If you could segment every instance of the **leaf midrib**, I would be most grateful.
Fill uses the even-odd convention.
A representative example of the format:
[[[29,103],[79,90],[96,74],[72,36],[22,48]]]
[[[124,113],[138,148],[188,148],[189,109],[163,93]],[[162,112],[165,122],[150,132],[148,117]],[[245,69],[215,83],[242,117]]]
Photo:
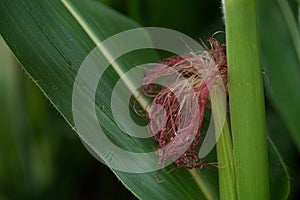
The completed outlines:
[[[101,48],[103,47],[98,45],[102,42],[97,36],[93,30],[86,21],[80,14],[78,11],[69,1],[65,0],[61,0],[61,1],[66,8],[72,15],[86,33],[103,54],[105,58],[109,61],[114,60],[110,53],[104,48]],[[210,192],[209,188],[205,183],[202,178],[198,175],[196,170],[188,170],[198,187],[203,193],[205,197],[209,200],[213,200],[213,196]],[[125,73],[122,69],[118,62],[112,62],[111,65],[120,77]],[[125,79],[124,82],[130,91],[133,91],[135,87],[133,85],[130,81],[129,79]],[[141,98],[135,98],[138,100],[142,107],[147,108],[147,101]],[[138,93],[134,93],[134,95],[139,95]]]

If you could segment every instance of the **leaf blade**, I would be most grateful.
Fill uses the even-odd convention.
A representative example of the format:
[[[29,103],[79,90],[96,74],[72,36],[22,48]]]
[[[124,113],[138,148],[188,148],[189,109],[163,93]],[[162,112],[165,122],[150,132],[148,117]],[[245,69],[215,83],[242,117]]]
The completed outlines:
[[[281,115],[289,129],[290,136],[291,136],[300,152],[300,126],[298,122],[300,110],[299,102],[300,100],[300,95],[297,91],[300,86],[300,82],[299,78],[300,72],[299,68],[300,64],[299,44],[300,38],[299,29],[297,29],[295,20],[287,3],[279,0],[277,2],[268,0],[266,1],[258,1],[259,5],[260,30],[262,54],[263,56],[263,63],[271,82],[270,93],[270,98],[272,102]],[[273,48],[275,44],[277,48]],[[296,25],[294,28],[292,24]]]
[[[270,195],[270,199],[283,200],[288,199],[290,190],[290,179],[286,165],[285,165],[281,156],[275,145],[269,137],[268,139],[268,148],[270,164],[269,168],[270,176],[270,191],[271,191]]]
[[[48,1],[44,2],[34,1],[3,1],[0,3],[1,33],[27,72],[66,120],[74,128],[71,105],[71,99],[73,84],[75,77],[80,65],[90,51],[96,46],[93,38],[86,31],[62,3],[55,1]],[[173,173],[169,173],[165,170],[160,171],[160,177],[165,181],[161,184],[155,180],[155,172],[144,174],[131,174],[115,171],[114,172],[126,186],[137,196],[144,199],[157,198],[163,198],[168,199],[172,198],[201,199],[205,198],[197,184],[186,169],[179,169]],[[83,13],[93,13],[89,15],[85,14],[85,20],[94,28],[96,36],[101,36],[102,41],[112,35],[128,29],[138,27],[135,23],[108,9],[95,2],[84,3],[81,1],[71,1]],[[137,142],[116,134],[121,133],[111,120],[106,126],[107,130],[114,128],[111,134],[115,141],[128,146]],[[98,115],[107,120],[109,119],[104,112]],[[217,194],[209,194],[216,200]],[[157,56],[151,54],[153,60],[157,59]],[[131,63],[127,63],[123,60],[128,65],[123,68],[126,69]],[[141,58],[140,61],[145,61],[145,58]],[[207,186],[212,188],[213,193],[215,187]],[[113,81],[108,83],[113,85]],[[150,144],[146,142],[141,144]],[[122,141],[124,138],[126,142]]]

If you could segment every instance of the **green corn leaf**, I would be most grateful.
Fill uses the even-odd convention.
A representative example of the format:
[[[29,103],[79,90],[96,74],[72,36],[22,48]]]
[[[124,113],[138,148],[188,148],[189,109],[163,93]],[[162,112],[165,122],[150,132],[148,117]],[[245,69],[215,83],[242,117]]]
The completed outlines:
[[[290,178],[288,173],[287,168],[284,163],[281,156],[278,151],[276,147],[269,137],[268,139],[268,143],[269,163],[270,183],[270,199],[279,200],[283,200],[288,199],[290,190]]]
[[[98,2],[77,0],[71,1],[32,1],[6,0],[0,2],[0,32],[3,37],[27,72],[69,124],[74,127],[72,112],[72,93],[75,77],[79,67],[89,52],[96,46],[96,42],[105,40],[109,37],[122,31],[137,27],[136,23],[105,7]],[[211,174],[209,170],[204,169],[199,172],[182,169],[177,169],[170,173],[166,170],[158,170],[158,177],[164,182],[160,183],[156,181],[156,172],[152,172],[140,174],[131,174],[118,171],[113,171],[116,175],[128,189],[138,197],[144,199],[218,199],[216,172]],[[103,88],[102,92],[97,93],[98,118],[107,120],[102,125],[110,139],[115,143],[126,149],[135,151],[139,150],[152,149],[154,144],[152,140],[139,141],[131,138],[122,132],[112,120],[106,106],[110,104],[109,94],[120,75],[116,73],[112,66],[98,84]],[[158,61],[158,57],[152,50],[140,53],[125,56],[117,60],[119,66],[125,71],[139,64]]]
[[[261,43],[263,59],[263,65],[270,79],[267,83],[270,87],[270,96],[272,101],[284,120],[288,128],[292,138],[299,151],[300,151],[300,126],[299,122],[300,112],[300,93],[298,92],[300,87],[300,37],[299,28],[287,1],[281,0],[273,1],[268,0],[264,1],[259,1],[259,11],[260,27]]]

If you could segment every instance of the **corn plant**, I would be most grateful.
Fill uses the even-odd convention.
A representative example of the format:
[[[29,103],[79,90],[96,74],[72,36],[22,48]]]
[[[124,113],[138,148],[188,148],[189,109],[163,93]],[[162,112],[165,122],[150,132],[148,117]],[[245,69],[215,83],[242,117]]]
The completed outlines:
[[[277,109],[288,129],[295,146],[299,149],[300,143],[300,127],[297,121],[300,111],[299,103],[300,97],[297,91],[300,85],[299,78],[300,48],[299,24],[287,1],[279,0],[258,1],[254,0],[223,0],[221,10],[211,11],[222,13],[225,30],[221,34],[225,35],[226,41],[218,41],[213,31],[208,40],[198,41],[203,47],[201,53],[191,50],[190,54],[170,57],[153,49],[145,49],[138,52],[127,54],[112,60],[112,56],[122,48],[115,49],[100,45],[109,38],[124,31],[136,29],[143,25],[142,7],[139,1],[128,1],[130,18],[121,14],[97,1],[64,0],[60,1],[12,0],[1,0],[0,5],[0,34],[12,51],[25,72],[39,88],[71,128],[78,133],[83,143],[96,158],[103,162],[135,197],[144,199],[287,199],[290,191],[290,178],[286,167],[274,143],[269,137],[271,128],[267,124],[265,103],[266,99]],[[102,130],[112,143],[127,151],[142,153],[155,150],[159,152],[158,169],[146,172],[133,173],[117,169],[110,164],[110,151],[105,158],[99,151],[97,135],[82,135],[76,124],[76,115],[74,118],[74,90],[79,72],[86,59],[97,48],[96,57],[105,60],[111,66],[104,70],[94,97],[85,94],[86,99],[94,100],[94,109]],[[220,117],[218,103],[210,102],[214,95],[218,98],[218,93],[211,93],[209,81],[202,85],[202,73],[194,70],[205,64],[210,58],[218,68],[228,101],[225,121],[220,128],[221,134],[213,151],[209,155],[207,161],[198,157],[197,151],[206,131],[204,121],[212,115],[217,122]],[[129,135],[114,120],[114,113],[128,107],[130,113],[135,122],[143,125],[150,123],[153,133],[161,125],[160,110],[149,110],[150,103],[154,105],[162,104],[166,110],[168,119],[162,132],[157,136],[140,139]],[[116,111],[112,110],[112,98],[118,102],[123,98],[127,91],[114,93],[114,87],[125,74],[136,66],[151,62],[156,64],[154,69],[144,70],[144,84],[139,93],[135,93],[131,96],[129,105],[116,104]],[[151,84],[153,80],[161,78],[168,80],[165,76],[170,75],[170,68],[175,69],[174,73],[180,72],[184,76],[173,86],[173,92],[180,91],[187,106],[185,112],[168,88],[158,87]],[[184,139],[192,144],[169,165],[165,165],[165,161],[181,152],[181,144],[174,143],[175,147],[160,152],[179,132],[185,135]],[[181,129],[182,115],[193,115],[198,108],[201,112],[193,117],[198,120],[185,122],[191,129]],[[195,97],[184,90],[187,78],[195,94],[201,101],[194,103]],[[86,119],[86,126],[82,128],[89,133],[94,131],[91,120]],[[133,78],[127,78],[124,82],[126,88],[132,89],[134,84]],[[190,131],[197,129],[196,139],[189,141]],[[90,112],[83,102],[77,112]],[[147,46],[151,47],[152,38],[145,33]],[[120,39],[120,43],[114,43],[110,45],[131,45]],[[90,76],[93,80],[94,71],[90,70]],[[132,168],[139,164],[131,162]],[[85,87],[80,88],[84,94]],[[124,127],[128,126],[125,119]],[[214,108],[210,110],[209,103]],[[152,121],[147,121],[150,115]]]

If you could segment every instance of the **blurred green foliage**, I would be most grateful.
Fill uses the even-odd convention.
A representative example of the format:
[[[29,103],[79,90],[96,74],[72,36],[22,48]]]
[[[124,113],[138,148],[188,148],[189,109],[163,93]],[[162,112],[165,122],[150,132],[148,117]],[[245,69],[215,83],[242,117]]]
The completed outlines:
[[[1,92],[0,104],[0,200],[21,199],[99,199],[100,197],[104,199],[121,199],[132,198],[132,194],[124,188],[118,180],[108,168],[99,162],[90,155],[82,144],[78,136],[71,130],[69,126],[60,116],[32,81],[26,77],[10,51],[4,42],[1,37],[0,42],[0,94]]]
[[[1,40],[0,51],[0,180],[0,200],[13,199],[122,199],[134,199],[133,195],[125,189],[109,169],[96,160],[86,151],[79,138],[69,127],[50,104],[33,82],[26,77],[15,59]],[[167,1],[153,0],[149,1],[141,0],[102,0],[102,2],[135,20],[143,26],[156,26],[174,29],[184,33],[196,39],[204,40],[216,32],[224,29],[220,0],[205,1],[194,0],[186,1],[181,0]],[[289,170],[292,188],[291,199],[299,199],[300,178],[299,167],[300,163],[299,154],[288,133],[289,131],[282,117],[269,99],[269,94],[266,99],[268,128],[269,134],[278,148]],[[298,10],[296,1],[290,0],[294,16],[297,20]],[[271,86],[276,85],[271,78]],[[222,41],[224,36],[219,35]]]

